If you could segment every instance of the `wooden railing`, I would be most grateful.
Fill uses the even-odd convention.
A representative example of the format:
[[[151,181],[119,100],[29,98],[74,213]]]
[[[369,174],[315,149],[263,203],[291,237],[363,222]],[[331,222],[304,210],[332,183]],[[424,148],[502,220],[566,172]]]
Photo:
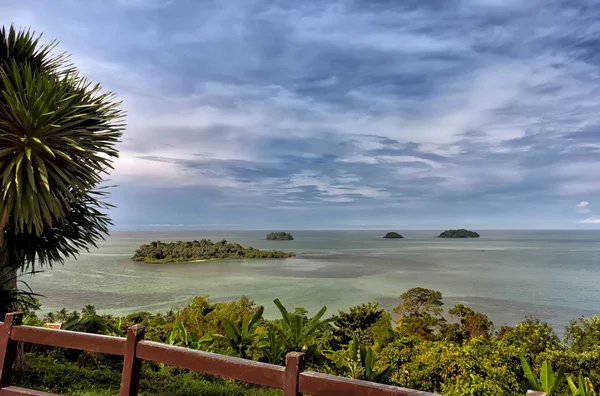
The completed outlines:
[[[152,361],[273,388],[282,389],[285,396],[312,395],[379,396],[433,396],[433,394],[424,392],[313,372],[304,370],[304,354],[297,352],[287,353],[285,367],[195,350],[144,340],[144,327],[139,325],[130,327],[125,338],[27,326],[22,324],[22,313],[8,313],[0,324],[0,396],[16,395],[51,396],[55,394],[11,386],[11,373],[17,349],[17,343],[22,342],[123,356],[124,360],[120,390],[120,396],[132,396],[138,394],[141,364],[142,360]]]

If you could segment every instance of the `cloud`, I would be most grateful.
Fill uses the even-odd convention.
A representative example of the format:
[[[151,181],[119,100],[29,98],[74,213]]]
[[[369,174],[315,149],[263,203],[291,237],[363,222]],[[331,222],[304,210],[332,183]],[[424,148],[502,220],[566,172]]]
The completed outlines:
[[[580,203],[576,205],[577,212],[585,214],[590,213],[590,209],[588,208],[589,204],[587,201],[581,201]]]
[[[592,224],[597,225],[595,224],[600,224],[600,218],[589,217],[589,218],[582,220],[577,223],[582,224]]]
[[[148,224],[209,224],[266,222],[273,207],[281,221],[341,224],[343,218],[356,218],[356,225],[396,217],[413,226],[431,217],[440,223],[475,215],[486,227],[511,221],[513,225],[568,226],[573,220],[564,203],[600,194],[600,109],[597,41],[600,37],[600,11],[591,0],[580,0],[581,7],[564,2],[479,0],[436,2],[391,2],[308,1],[295,3],[254,1],[239,3],[206,1],[200,9],[193,2],[166,0],[117,0],[79,5],[71,0],[56,0],[51,6],[39,0],[34,8],[17,0],[0,1],[0,22],[31,26],[60,41],[84,74],[118,94],[128,115],[128,127],[120,147],[121,154],[111,178],[120,185],[114,202],[123,209],[115,212],[116,222]],[[177,210],[197,213],[198,218],[171,219],[179,216]],[[592,214],[585,200],[574,209],[580,214]],[[158,220],[156,207],[164,208]],[[179,205],[169,204],[175,195]]]

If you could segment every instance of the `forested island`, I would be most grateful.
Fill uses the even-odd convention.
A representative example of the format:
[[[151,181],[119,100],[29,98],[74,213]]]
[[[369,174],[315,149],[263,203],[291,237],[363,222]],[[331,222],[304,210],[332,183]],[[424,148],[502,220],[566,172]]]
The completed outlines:
[[[447,230],[441,233],[438,237],[441,238],[478,238],[481,236],[476,232],[464,229],[455,229],[453,230]]]
[[[382,238],[389,239],[402,239],[403,237],[403,236],[396,232],[389,232]]]
[[[272,232],[268,234],[267,233],[266,239],[269,240],[294,240],[293,236],[289,233],[285,232]]]
[[[236,243],[230,243],[225,240],[214,243],[211,240],[203,239],[189,242],[180,241],[167,243],[159,241],[154,241],[148,244],[141,245],[136,251],[131,260],[135,261],[149,263],[162,263],[181,262],[202,261],[214,259],[270,259],[295,257],[295,254],[290,252],[261,250],[250,247],[246,248]]]

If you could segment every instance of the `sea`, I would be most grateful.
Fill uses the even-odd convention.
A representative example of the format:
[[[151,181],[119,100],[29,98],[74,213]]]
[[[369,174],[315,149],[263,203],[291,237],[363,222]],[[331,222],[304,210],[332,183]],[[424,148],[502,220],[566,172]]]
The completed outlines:
[[[325,305],[331,314],[357,304],[378,301],[381,307],[391,310],[400,302],[399,295],[413,287],[431,288],[442,292],[446,310],[460,302],[488,315],[497,328],[504,324],[513,325],[531,316],[550,323],[560,335],[570,320],[600,314],[600,230],[482,230],[478,239],[436,239],[441,230],[397,230],[405,239],[382,239],[387,231],[288,231],[294,235],[294,241],[266,241],[266,231],[116,231],[96,248],[36,275],[21,278],[36,292],[42,294],[43,312],[63,308],[78,309],[93,303],[99,312],[120,315],[138,311],[163,312],[182,307],[195,296],[207,296],[213,301],[235,300],[245,295],[264,306],[266,317],[276,317],[278,312],[272,301],[278,297],[287,308],[304,307],[312,314]],[[296,252],[297,257],[277,260],[220,260],[196,263],[155,264],[137,263],[130,260],[139,245],[153,241],[199,240],[203,238],[217,241],[222,239],[262,249],[273,249]]]

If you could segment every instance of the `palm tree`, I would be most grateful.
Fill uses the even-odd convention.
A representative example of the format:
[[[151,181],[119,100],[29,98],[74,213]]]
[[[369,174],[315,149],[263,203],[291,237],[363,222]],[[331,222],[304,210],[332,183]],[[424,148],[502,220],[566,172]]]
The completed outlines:
[[[40,37],[29,31],[18,31],[12,26],[0,29],[0,192],[0,267],[35,269],[35,265],[48,266],[62,262],[67,256],[74,256],[106,235],[110,221],[105,212],[108,206],[104,201],[107,192],[100,187],[104,177],[118,153],[115,147],[124,129],[123,116],[112,94],[102,93],[101,85],[94,85],[80,76],[65,54],[53,54],[57,42],[41,45]]]
[[[13,26],[0,30],[0,269],[9,268],[12,273],[12,288],[16,290],[18,269],[35,272],[35,265],[51,267],[55,263],[62,263],[66,257],[75,256],[106,235],[111,222],[105,211],[109,206],[104,200],[107,193],[100,187],[106,171],[112,168],[112,160],[118,156],[115,146],[123,132],[122,114],[113,94],[103,93],[100,85],[94,85],[80,76],[65,54],[53,54],[57,43],[53,41],[46,45],[40,45],[41,36],[29,31],[17,30]],[[24,349],[20,342],[15,366],[18,370],[24,363]],[[14,300],[11,308],[3,308],[4,311],[18,308]]]
[[[96,310],[94,305],[88,304],[81,310],[82,317],[88,315],[94,315],[96,314]]]

